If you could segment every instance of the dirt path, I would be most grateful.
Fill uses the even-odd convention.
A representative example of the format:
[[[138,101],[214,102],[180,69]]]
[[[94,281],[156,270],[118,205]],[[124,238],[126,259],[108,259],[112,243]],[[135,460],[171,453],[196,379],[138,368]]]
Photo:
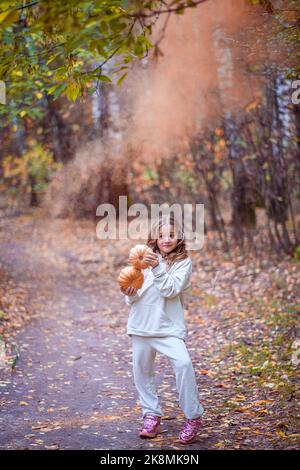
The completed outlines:
[[[26,222],[20,229],[17,242],[11,238],[0,243],[1,261],[6,270],[15,281],[25,283],[29,294],[29,308],[34,314],[34,319],[28,323],[15,339],[21,353],[15,369],[11,374],[11,369],[2,371],[2,381],[1,386],[2,404],[0,427],[0,446],[4,449],[115,449],[164,448],[175,447],[174,438],[178,433],[178,423],[174,423],[175,413],[171,411],[171,416],[165,420],[163,437],[147,442],[136,436],[141,422],[135,389],[132,382],[130,341],[125,332],[127,310],[117,289],[112,275],[107,274],[101,279],[91,280],[80,272],[75,261],[76,255],[71,256],[70,251],[48,248],[46,255],[41,248],[44,242],[30,239],[30,222]],[[158,378],[158,384],[169,397],[170,403],[175,395],[175,381],[164,382]],[[166,366],[171,380],[172,371],[163,358],[159,369]],[[203,448],[205,443],[190,445]],[[169,403],[164,403],[166,411]]]
[[[158,356],[156,376],[159,394],[164,412],[163,433],[154,440],[141,440],[137,435],[141,422],[141,413],[132,379],[131,344],[125,332],[128,310],[115,282],[116,271],[124,264],[128,249],[127,244],[116,253],[109,242],[102,242],[99,251],[95,255],[95,240],[90,228],[73,228],[63,236],[64,222],[45,224],[40,218],[22,217],[17,220],[8,219],[1,224],[0,259],[2,266],[15,283],[24,282],[29,294],[29,309],[33,317],[14,339],[21,353],[14,370],[6,366],[1,372],[0,448],[8,449],[183,449],[176,439],[184,418],[179,406],[173,372],[166,358]],[[222,374],[211,374],[210,370],[220,365],[219,351],[233,334],[228,318],[220,318],[220,312],[208,309],[200,310],[192,300],[188,308],[190,312],[188,346],[195,367],[202,402],[207,411],[204,422],[205,427],[197,442],[186,448],[194,449],[237,448],[280,448],[280,439],[274,440],[274,432],[282,422],[282,415],[274,423],[272,413],[277,403],[268,397],[265,390],[254,389],[249,397],[250,401],[270,403],[270,408],[266,415],[259,403],[253,411],[243,409],[242,397],[247,401],[246,391],[242,394],[237,374],[226,369],[231,359],[221,363]],[[234,395],[240,407],[235,409],[223,404]]]

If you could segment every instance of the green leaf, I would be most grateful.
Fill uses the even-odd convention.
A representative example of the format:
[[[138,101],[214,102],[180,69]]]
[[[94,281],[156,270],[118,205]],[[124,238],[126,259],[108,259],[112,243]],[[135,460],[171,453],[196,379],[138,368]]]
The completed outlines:
[[[60,54],[61,53],[56,53],[58,54],[54,54],[53,56],[50,56],[46,63],[48,65],[54,61]]]
[[[175,12],[175,13],[179,15],[180,15],[184,14],[185,10],[185,8],[183,7],[178,8]]]
[[[129,73],[127,72],[125,73],[119,78],[117,82],[117,86],[120,86],[123,81],[127,75]]]
[[[15,10],[11,11],[7,11],[3,13],[0,14],[0,22],[1,28],[5,28],[13,23],[17,22],[19,19],[19,14],[18,10]]]
[[[48,94],[49,94],[53,95],[53,99],[55,100],[64,92],[67,87],[67,83],[63,83],[52,86],[48,92]]]
[[[48,90],[48,95],[53,94],[55,91],[60,85],[61,84],[57,84],[53,86]]]
[[[98,75],[97,78],[102,81],[105,82],[113,83],[112,82],[112,81],[108,76],[104,75]]]

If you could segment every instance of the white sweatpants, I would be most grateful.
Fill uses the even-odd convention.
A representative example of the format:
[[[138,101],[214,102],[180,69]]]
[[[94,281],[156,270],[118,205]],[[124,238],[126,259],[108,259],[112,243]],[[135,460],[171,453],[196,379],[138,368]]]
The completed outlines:
[[[133,376],[135,385],[137,389],[142,409],[142,416],[144,417],[146,413],[162,416],[162,412],[156,392],[156,388],[154,380],[154,362],[157,351],[167,356],[170,361],[176,377],[176,384],[179,395],[179,402],[182,410],[187,419],[193,419],[199,417],[204,413],[204,409],[199,400],[196,379],[194,369],[184,340],[173,336],[163,337],[149,337],[136,335],[132,335]]]

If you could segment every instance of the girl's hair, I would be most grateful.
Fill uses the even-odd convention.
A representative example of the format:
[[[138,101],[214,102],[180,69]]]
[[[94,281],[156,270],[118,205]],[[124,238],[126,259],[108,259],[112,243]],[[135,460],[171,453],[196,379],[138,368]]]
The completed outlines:
[[[148,235],[148,239],[147,244],[154,252],[159,252],[159,249],[157,245],[157,240],[159,237],[161,229],[163,225],[171,225],[174,229],[174,236],[179,235],[178,241],[179,240],[175,248],[169,253],[162,255],[167,263],[167,271],[170,269],[171,265],[180,260],[187,258],[189,255],[187,251],[185,242],[184,233],[180,226],[177,224],[174,215],[170,214],[166,216],[161,215],[158,219],[153,225]]]

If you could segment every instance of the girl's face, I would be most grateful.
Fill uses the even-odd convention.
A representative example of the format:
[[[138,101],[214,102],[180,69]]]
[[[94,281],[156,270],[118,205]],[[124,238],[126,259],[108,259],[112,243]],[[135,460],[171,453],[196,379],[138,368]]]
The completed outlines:
[[[159,233],[159,237],[157,240],[157,245],[161,253],[162,254],[166,254],[171,252],[177,245],[178,241],[175,237],[174,231],[174,227],[169,225],[163,225],[160,229]]]

